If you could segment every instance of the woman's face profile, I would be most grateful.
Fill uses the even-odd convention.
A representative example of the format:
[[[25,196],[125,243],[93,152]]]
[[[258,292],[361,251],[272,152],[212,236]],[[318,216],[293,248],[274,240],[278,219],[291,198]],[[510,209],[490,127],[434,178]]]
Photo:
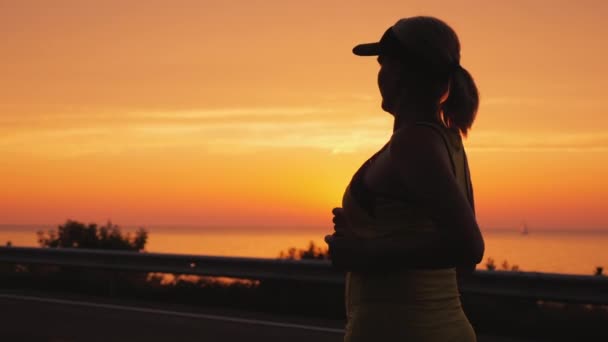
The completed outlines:
[[[400,64],[396,59],[381,55],[377,58],[380,68],[378,74],[378,85],[380,93],[382,97],[382,109],[394,115],[396,108],[397,101],[403,96],[403,89],[402,68]]]

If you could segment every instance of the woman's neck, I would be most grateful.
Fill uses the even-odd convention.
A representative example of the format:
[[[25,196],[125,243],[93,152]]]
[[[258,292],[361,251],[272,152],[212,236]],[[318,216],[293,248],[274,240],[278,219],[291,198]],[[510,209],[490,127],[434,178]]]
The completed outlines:
[[[392,113],[394,117],[394,121],[393,130],[394,132],[401,128],[415,124],[417,122],[424,121],[441,122],[440,118],[440,114],[438,110],[432,106],[424,106],[404,103],[403,105],[399,106],[397,110]]]

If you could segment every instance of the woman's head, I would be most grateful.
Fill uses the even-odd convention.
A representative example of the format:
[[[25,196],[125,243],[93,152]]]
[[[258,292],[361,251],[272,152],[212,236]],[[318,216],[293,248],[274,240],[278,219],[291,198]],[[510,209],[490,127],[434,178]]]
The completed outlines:
[[[479,103],[477,87],[470,74],[460,66],[460,42],[454,30],[441,20],[431,17],[412,17],[399,20],[395,25],[388,29],[379,42],[359,45],[352,50],[355,54],[364,56],[377,55],[381,66],[378,76],[378,82],[383,101],[382,108],[394,115],[407,115],[399,109],[407,107],[420,109],[430,117],[416,119],[435,120],[442,120],[447,127],[458,130],[465,136],[475,118]]]

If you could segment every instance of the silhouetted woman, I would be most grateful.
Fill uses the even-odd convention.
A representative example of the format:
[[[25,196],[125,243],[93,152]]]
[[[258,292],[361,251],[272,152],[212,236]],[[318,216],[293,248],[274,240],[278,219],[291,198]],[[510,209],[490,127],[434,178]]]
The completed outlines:
[[[378,43],[356,45],[352,52],[361,56],[377,56],[379,65],[378,82],[384,110],[394,116],[394,132],[387,144],[362,165],[353,177],[344,194],[342,208],[334,208],[335,233],[326,237],[334,266],[348,271],[346,286],[347,325],[345,341],[382,341],[469,342],[477,340],[475,334],[461,307],[456,269],[471,271],[483,258],[484,242],[475,219],[473,195],[467,160],[461,137],[466,135],[475,118],[478,106],[478,92],[472,77],[460,64],[460,44],[456,33],[443,21],[430,17],[413,17],[400,20],[386,31]]]

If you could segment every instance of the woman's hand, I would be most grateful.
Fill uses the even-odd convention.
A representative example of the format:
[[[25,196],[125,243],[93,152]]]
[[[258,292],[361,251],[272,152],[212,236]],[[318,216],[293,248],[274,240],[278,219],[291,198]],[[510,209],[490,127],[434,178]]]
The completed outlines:
[[[332,209],[334,228],[334,234],[325,236],[325,241],[328,245],[328,250],[330,258],[334,267],[341,270],[351,270],[354,261],[356,262],[361,254],[363,242],[361,239],[357,239],[351,236],[350,231],[350,227],[343,208],[337,207]]]
[[[325,236],[325,241],[328,245],[329,256],[333,266],[339,270],[350,271],[358,269],[362,267],[365,260],[365,240],[352,237],[348,237],[338,233],[333,233],[335,234]]]

